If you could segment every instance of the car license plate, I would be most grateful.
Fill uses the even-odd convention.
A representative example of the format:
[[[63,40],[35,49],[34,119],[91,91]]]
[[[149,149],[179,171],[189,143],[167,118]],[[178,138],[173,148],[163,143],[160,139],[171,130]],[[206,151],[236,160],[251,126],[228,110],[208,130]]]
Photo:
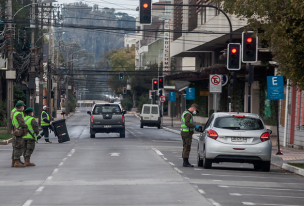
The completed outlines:
[[[231,141],[234,142],[247,142],[247,138],[243,137],[231,137]]]
[[[149,119],[149,117],[144,117],[144,119]]]
[[[104,128],[111,128],[111,125],[105,125]]]

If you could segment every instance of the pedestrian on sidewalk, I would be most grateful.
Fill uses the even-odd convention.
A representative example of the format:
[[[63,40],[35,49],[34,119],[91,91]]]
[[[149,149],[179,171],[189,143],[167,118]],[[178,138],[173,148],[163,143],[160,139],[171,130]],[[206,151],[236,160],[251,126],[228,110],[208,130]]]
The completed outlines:
[[[39,134],[39,126],[34,117],[33,108],[30,108],[30,107],[25,110],[25,123],[28,127],[28,131],[27,135],[23,136],[24,141],[23,142],[23,146],[24,150],[23,154],[25,162],[25,166],[35,166],[35,164],[30,162],[30,158],[35,148],[35,143],[37,139],[37,135]]]
[[[190,108],[183,113],[181,119],[181,135],[183,143],[183,150],[182,154],[183,162],[183,167],[194,167],[193,165],[189,163],[189,157],[191,149],[192,139],[192,137],[194,133],[194,129],[199,130],[203,127],[193,124],[193,115],[199,113],[197,104],[192,104]]]
[[[27,126],[24,121],[24,116],[23,112],[24,108],[24,103],[20,102],[17,102],[16,106],[15,104],[16,110],[16,111],[12,117],[12,123],[14,131],[13,133],[12,148],[13,146],[12,159],[12,167],[24,167],[24,165],[20,160],[21,155],[22,157],[23,149],[23,139],[22,137],[27,134]]]
[[[41,127],[43,130],[37,137],[37,139],[41,139],[43,135],[45,138],[46,143],[52,143],[49,139],[49,130],[48,132],[51,123],[49,113],[48,115],[49,107],[45,105],[44,107],[43,105],[43,110],[41,114]]]

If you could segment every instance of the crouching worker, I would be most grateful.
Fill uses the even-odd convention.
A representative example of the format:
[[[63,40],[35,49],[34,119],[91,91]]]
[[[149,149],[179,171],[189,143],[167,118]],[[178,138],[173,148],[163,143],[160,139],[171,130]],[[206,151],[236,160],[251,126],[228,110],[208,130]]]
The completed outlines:
[[[39,128],[38,124],[33,116],[33,109],[29,107],[25,111],[25,119],[24,117],[25,123],[28,127],[28,131],[27,135],[23,136],[24,143],[23,148],[24,148],[24,152],[23,154],[25,162],[25,166],[35,166],[35,164],[30,162],[30,159],[33,152],[35,148],[35,143],[37,139],[37,135],[39,134]]]

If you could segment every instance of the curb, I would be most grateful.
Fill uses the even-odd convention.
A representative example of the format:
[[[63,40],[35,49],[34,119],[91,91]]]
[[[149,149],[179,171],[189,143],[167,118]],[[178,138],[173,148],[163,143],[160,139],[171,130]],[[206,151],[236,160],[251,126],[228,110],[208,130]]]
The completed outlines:
[[[282,167],[281,168],[285,170],[289,171],[293,173],[295,173],[299,175],[304,176],[304,169],[299,168],[288,164],[287,163],[283,163]]]
[[[7,145],[12,142],[12,139],[14,138],[11,138],[7,140],[3,140],[1,143],[0,141],[0,145]]]

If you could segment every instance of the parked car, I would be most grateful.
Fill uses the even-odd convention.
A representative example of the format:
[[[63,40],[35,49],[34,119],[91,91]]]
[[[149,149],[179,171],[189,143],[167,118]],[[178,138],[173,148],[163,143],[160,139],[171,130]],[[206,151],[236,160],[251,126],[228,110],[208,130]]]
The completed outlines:
[[[120,133],[120,137],[124,138],[125,136],[125,118],[124,114],[126,114],[126,112],[121,108],[119,104],[115,104],[111,103],[112,104],[95,104],[92,109],[92,111],[90,111],[86,112],[90,115],[90,136],[91,138],[95,138],[95,134],[98,133]]]
[[[227,162],[252,163],[256,170],[270,171],[270,166],[272,145],[270,138],[271,130],[266,129],[262,120],[257,114],[243,113],[214,113],[207,121],[200,135],[197,150],[197,162],[198,166],[202,166],[206,169],[210,169],[212,167],[212,163]]]
[[[161,123],[160,113],[159,106],[154,104],[144,104],[142,108],[142,111],[140,117],[141,117],[140,124],[140,128],[143,128],[143,126],[151,126],[158,127],[158,129],[160,129]]]

